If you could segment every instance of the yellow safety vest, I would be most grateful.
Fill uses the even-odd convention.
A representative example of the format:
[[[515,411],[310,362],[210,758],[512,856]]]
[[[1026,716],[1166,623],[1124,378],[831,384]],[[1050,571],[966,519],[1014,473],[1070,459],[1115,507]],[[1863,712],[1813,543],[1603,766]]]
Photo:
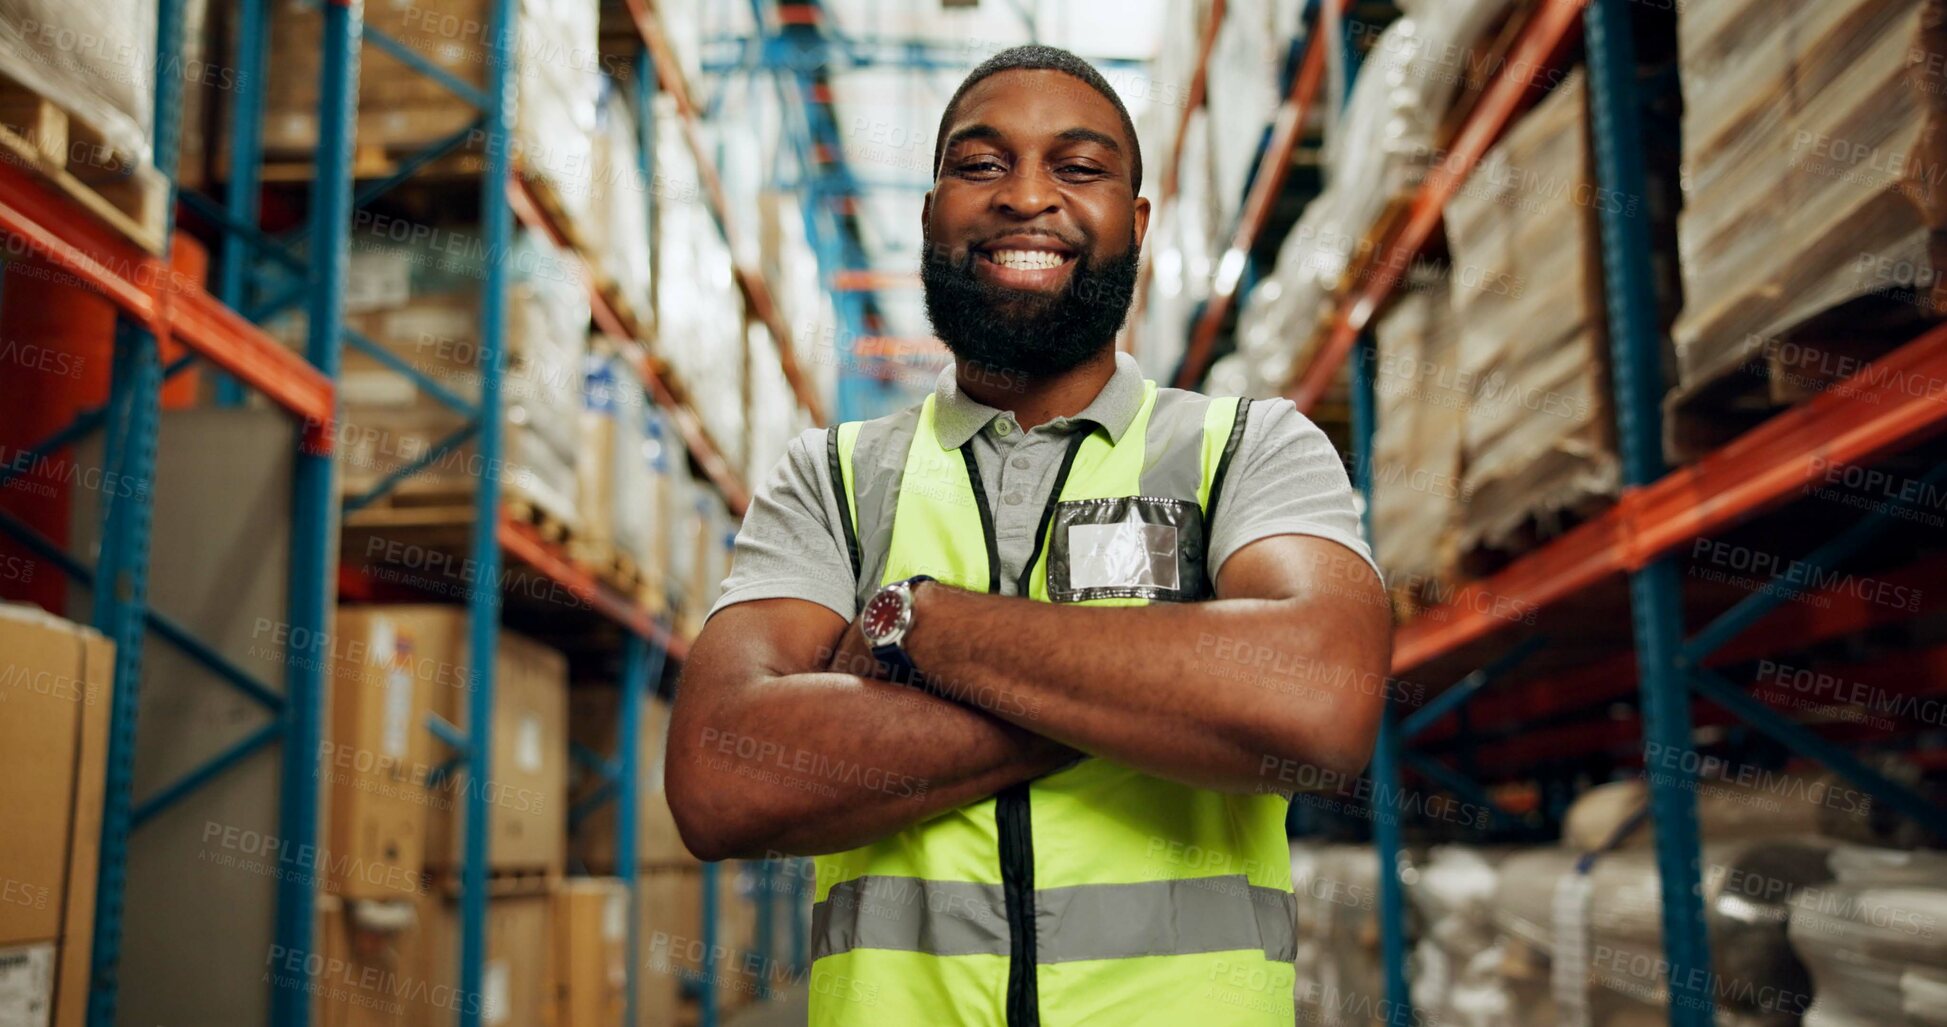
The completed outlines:
[[[868,845],[816,859],[810,1023],[815,1027],[964,1024],[991,1027],[1224,1024],[1288,1027],[1293,1021],[1294,911],[1283,794],[1230,795],[1167,781],[1105,759],[1090,759],[915,825]],[[1205,523],[1245,420],[1247,401],[1211,398],[1145,383],[1141,413],[1116,444],[1100,429],[1078,428],[1040,523],[1040,536],[1019,593],[1040,601],[1125,605],[1209,598],[1204,562]],[[922,572],[957,588],[1000,592],[993,520],[970,451],[942,448],[934,430],[934,398],[912,411],[830,430],[828,455],[860,594]]]

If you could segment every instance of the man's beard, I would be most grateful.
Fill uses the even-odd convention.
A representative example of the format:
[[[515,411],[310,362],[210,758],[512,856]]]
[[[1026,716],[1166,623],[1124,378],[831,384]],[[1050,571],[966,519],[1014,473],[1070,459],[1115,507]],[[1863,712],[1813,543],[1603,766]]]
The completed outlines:
[[[974,261],[983,259],[970,250],[964,262],[945,258],[921,260],[927,314],[935,333],[960,362],[976,364],[988,370],[1016,372],[1032,379],[1054,377],[1076,368],[1112,344],[1130,309],[1138,273],[1138,251],[1133,231],[1127,249],[1095,265],[1078,253],[1067,283],[1055,294],[1040,294],[984,282],[975,275]]]

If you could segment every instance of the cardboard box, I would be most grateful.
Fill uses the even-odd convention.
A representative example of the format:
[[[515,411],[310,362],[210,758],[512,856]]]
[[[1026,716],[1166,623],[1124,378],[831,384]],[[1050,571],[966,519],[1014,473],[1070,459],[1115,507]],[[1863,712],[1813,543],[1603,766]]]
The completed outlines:
[[[638,975],[638,1015],[640,1027],[661,1027],[684,1022],[685,1004],[681,997],[681,981],[700,972],[702,951],[702,876],[699,868],[669,868],[644,872],[639,881],[639,932],[642,963]]]
[[[496,663],[492,772],[487,788],[489,803],[489,858],[492,869],[543,869],[559,874],[565,860],[567,760],[566,661],[560,653],[509,631],[502,631]],[[431,689],[430,711],[465,731],[472,676],[467,665],[465,608],[440,605],[392,605],[368,608],[389,618],[398,636],[424,641],[425,648],[413,654],[415,675]],[[442,870],[458,867],[468,784],[463,770],[432,790],[426,813],[425,867]],[[435,767],[446,761],[451,753],[436,743],[427,762]]]
[[[28,606],[0,604],[0,809],[6,810],[6,830],[0,832],[0,984],[11,1005],[0,1004],[0,1013],[21,1012],[29,1022],[78,1027],[85,1018],[115,647],[100,634]]]
[[[675,826],[664,785],[664,760],[669,711],[667,702],[651,696],[644,698],[639,742],[640,794],[641,804],[638,823],[637,864],[643,868],[697,865],[697,861],[683,846]],[[617,738],[620,722],[619,689],[605,685],[574,688],[570,693],[569,736],[573,741],[610,760],[618,756]],[[577,860],[596,872],[615,873],[616,806],[605,802],[576,826],[570,843]],[[598,790],[602,783],[598,776],[576,766],[571,789],[571,806]]]
[[[627,998],[629,891],[627,883],[619,878],[572,878],[559,883],[554,894],[554,951],[558,1014],[553,1027],[612,1027],[624,1018]]]
[[[555,991],[554,962],[550,957],[553,906],[550,894],[544,892],[527,895],[495,896],[488,901],[486,915],[486,961],[483,971],[481,992],[476,996],[459,992],[459,916],[456,902],[444,895],[427,894],[420,903],[421,928],[416,977],[422,986],[413,987],[406,1013],[406,1027],[451,1027],[462,1004],[478,1003],[486,1027],[549,1027]]]
[[[408,1021],[408,1007],[442,1001],[429,993],[412,962],[419,950],[421,930],[418,895],[384,901],[347,900],[333,894],[319,896],[318,927],[322,941],[322,972],[308,973],[302,965],[273,966],[270,972],[306,983],[315,993],[314,1020],[320,1027],[403,1027]]]
[[[465,618],[396,616],[389,607],[340,607],[335,638],[330,731],[320,754],[319,771],[330,793],[328,849],[337,857],[329,861],[328,888],[337,895],[360,899],[411,898],[422,887],[427,811],[434,794],[428,786],[436,763],[433,740],[425,724],[438,683],[436,668],[425,663],[429,654],[455,653],[464,644]]]

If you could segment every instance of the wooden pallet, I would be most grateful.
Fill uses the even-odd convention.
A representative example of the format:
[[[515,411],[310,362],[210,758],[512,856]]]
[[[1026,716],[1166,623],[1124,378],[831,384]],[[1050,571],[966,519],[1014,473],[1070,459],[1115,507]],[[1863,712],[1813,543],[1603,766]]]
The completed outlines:
[[[148,163],[111,145],[99,127],[54,99],[42,95],[0,63],[0,160],[30,169],[50,185],[150,253],[162,254],[170,189],[167,177]]]
[[[610,543],[577,540],[569,546],[570,560],[586,569],[598,579],[621,594],[633,597],[640,595],[645,585],[645,578],[639,566],[631,555]]]
[[[398,529],[438,534],[447,529],[469,530],[475,515],[473,491],[441,488],[414,489],[403,487],[391,491],[370,505],[346,515],[343,522],[347,528],[369,530]],[[534,526],[543,539],[560,544],[568,544],[575,533],[558,514],[509,486],[502,495],[502,506],[510,520]]]
[[[395,176],[412,153],[412,149],[378,144],[362,143],[353,151],[352,174],[355,180],[377,180]],[[485,172],[485,153],[463,148],[433,161],[415,173],[414,180],[439,182],[460,179],[475,179]],[[261,170],[261,181],[268,183],[307,183],[315,179],[315,161],[311,155],[296,153],[268,154]]]
[[[1845,388],[1843,382],[1865,364],[1898,348],[1933,323],[1915,303],[1913,295],[1891,294],[1862,297],[1816,316],[1778,339],[1749,347],[1743,358],[1707,380],[1671,391],[1664,402],[1664,446],[1667,459],[1686,464],[1716,449],[1778,413],[1826,390]]]
[[[506,897],[547,894],[564,876],[561,867],[489,867],[487,878],[487,894],[492,897]],[[439,867],[426,869],[426,876],[430,890],[456,899],[462,892],[461,875],[457,867]]]

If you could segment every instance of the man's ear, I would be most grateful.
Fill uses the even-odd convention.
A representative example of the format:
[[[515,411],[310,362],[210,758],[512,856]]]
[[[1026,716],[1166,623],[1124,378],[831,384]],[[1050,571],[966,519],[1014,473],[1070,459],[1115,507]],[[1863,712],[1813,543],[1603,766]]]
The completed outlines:
[[[922,233],[925,234],[930,223],[930,213],[933,200],[933,191],[930,187],[923,196],[922,211]]]
[[[1145,238],[1151,211],[1151,203],[1148,198],[1138,196],[1134,202],[1134,231],[1137,251],[1139,251]]]

